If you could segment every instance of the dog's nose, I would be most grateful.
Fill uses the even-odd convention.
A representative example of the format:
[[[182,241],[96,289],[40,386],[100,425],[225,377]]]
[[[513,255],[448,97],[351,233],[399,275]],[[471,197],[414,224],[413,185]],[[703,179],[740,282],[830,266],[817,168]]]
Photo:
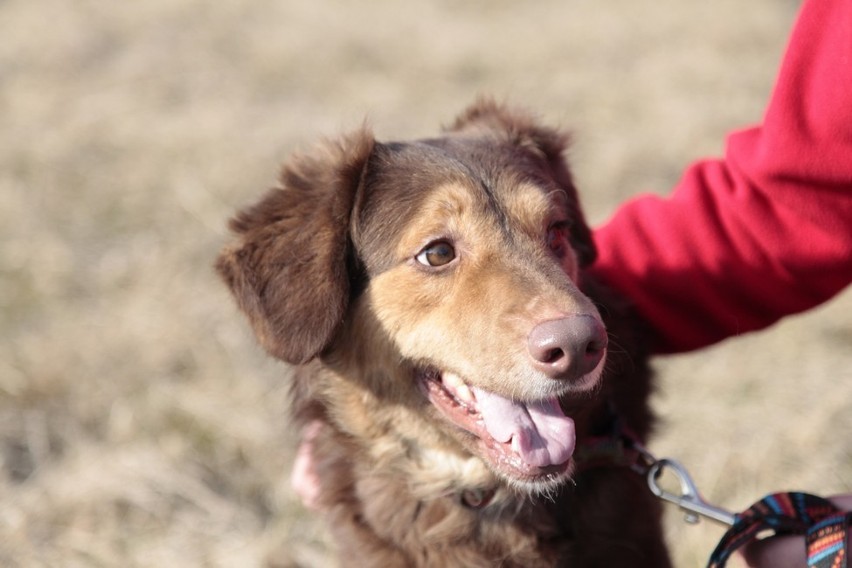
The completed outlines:
[[[536,368],[552,378],[570,380],[579,378],[594,370],[604,355],[608,340],[606,331],[603,325],[597,318],[590,315],[572,315],[567,317],[546,321],[535,326],[528,337],[528,350]]]

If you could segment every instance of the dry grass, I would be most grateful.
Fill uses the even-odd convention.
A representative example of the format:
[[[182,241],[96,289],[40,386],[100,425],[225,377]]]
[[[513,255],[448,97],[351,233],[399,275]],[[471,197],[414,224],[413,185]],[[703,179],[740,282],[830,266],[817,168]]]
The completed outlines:
[[[627,196],[643,190],[667,191],[689,159],[720,152],[725,131],[759,120],[795,10],[794,2],[773,0],[698,2],[681,0],[398,2],[150,0],[146,2],[8,0],[0,3],[0,361],[0,562],[5,566],[191,566],[328,565],[324,533],[296,503],[286,480],[293,441],[286,420],[286,369],[261,354],[209,266],[222,241],[227,215],[272,183],[279,162],[290,150],[369,119],[383,138],[429,135],[478,93],[491,93],[522,104],[575,131],[573,161],[592,221],[600,222]],[[657,403],[667,423],[653,449],[687,462],[709,498],[732,508],[741,508],[769,490],[794,487],[817,492],[852,491],[852,412],[852,297],[848,293],[817,312],[698,354],[659,361],[663,385]],[[700,566],[721,531],[712,525],[683,528],[672,511],[671,538],[679,566]]]

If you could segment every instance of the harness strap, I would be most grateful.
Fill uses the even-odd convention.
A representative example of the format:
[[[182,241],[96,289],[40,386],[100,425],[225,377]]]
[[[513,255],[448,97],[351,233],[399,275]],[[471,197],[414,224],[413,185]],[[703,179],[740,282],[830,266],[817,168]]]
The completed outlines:
[[[847,542],[852,513],[840,510],[826,499],[801,492],[769,494],[737,517],[733,525],[722,538],[709,560],[708,568],[723,568],[731,554],[746,543],[755,539],[761,531],[770,530],[778,534],[805,534],[808,568],[847,568]]]

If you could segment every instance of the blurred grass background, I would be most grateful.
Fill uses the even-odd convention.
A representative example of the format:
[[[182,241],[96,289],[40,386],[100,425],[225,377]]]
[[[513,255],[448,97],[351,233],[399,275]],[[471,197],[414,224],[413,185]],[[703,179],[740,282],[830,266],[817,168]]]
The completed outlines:
[[[721,153],[726,131],[759,121],[798,6],[791,0],[690,0],[392,1],[156,0],[116,3],[91,0],[6,0],[0,3],[0,390],[0,566],[328,566],[326,533],[295,501],[287,483],[294,436],[287,426],[286,368],[264,357],[211,269],[229,215],[274,182],[279,163],[290,151],[359,124],[366,116],[383,139],[431,135],[481,92],[517,103],[574,132],[573,165],[590,220],[600,224],[624,198],[642,191],[666,193],[690,159]],[[708,500],[739,510],[769,491],[793,488],[822,493],[852,490],[852,296],[848,292],[817,311],[699,353],[657,360],[661,387],[655,401],[664,425],[651,448],[686,462]],[[669,510],[669,536],[678,567],[702,566],[722,530],[714,525],[684,526],[677,511]]]

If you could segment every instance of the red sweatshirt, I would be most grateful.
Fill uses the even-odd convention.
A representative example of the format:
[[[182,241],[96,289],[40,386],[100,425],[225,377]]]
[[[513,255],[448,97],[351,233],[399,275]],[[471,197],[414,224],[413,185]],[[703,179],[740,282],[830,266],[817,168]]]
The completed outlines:
[[[600,257],[593,270],[606,282],[632,300],[657,333],[657,352],[685,351],[705,346],[729,336],[765,327],[786,315],[806,310],[832,297],[852,281],[852,0],[807,0],[801,10],[762,125],[729,135],[724,160],[704,160],[691,165],[669,198],[644,195],[625,203],[607,224],[595,232]]]

